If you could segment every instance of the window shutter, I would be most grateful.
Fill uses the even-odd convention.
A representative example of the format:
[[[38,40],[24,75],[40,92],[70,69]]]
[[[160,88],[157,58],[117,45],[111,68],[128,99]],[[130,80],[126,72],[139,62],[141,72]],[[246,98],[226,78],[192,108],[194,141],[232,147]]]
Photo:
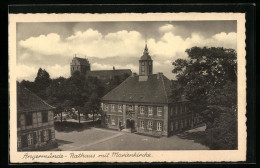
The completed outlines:
[[[43,131],[41,131],[41,142],[44,142],[44,138]]]
[[[22,135],[21,138],[22,147],[27,147],[28,145],[27,139],[27,135]]]
[[[52,133],[51,129],[48,130],[49,136],[49,140],[53,139],[52,138]]]
[[[33,144],[37,144],[37,139],[36,132],[33,132]]]

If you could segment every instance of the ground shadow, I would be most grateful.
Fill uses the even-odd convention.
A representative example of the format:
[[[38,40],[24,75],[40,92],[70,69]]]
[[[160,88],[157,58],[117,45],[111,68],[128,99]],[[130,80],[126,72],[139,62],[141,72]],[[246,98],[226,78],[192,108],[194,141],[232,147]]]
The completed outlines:
[[[177,135],[179,138],[183,139],[194,140],[195,143],[199,143],[206,146],[210,148],[209,145],[206,140],[206,135],[205,131],[198,131],[194,132],[184,132]]]
[[[94,121],[82,123],[72,122],[69,121],[57,122],[54,123],[55,127],[55,130],[59,132],[66,132],[66,133],[74,131],[79,131],[77,132],[83,131],[87,129],[90,129],[92,127],[100,127],[101,123],[100,119],[99,121]]]
[[[74,142],[62,140],[60,139],[56,139],[56,142],[59,144],[69,144]]]

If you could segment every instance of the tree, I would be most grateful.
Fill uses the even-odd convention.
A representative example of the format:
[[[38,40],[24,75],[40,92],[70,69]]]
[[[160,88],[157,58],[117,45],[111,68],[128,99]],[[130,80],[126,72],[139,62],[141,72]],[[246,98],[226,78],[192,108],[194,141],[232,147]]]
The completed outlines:
[[[39,68],[37,75],[34,82],[35,88],[35,93],[39,96],[44,99],[46,98],[46,89],[51,83],[50,75],[49,74],[46,70]]]
[[[100,111],[100,99],[98,95],[99,94],[97,94],[94,92],[93,92],[90,97],[88,101],[89,102],[86,102],[84,106],[87,112],[88,111],[92,113],[93,121],[95,121],[95,117],[94,119],[95,114],[98,114]]]
[[[178,86],[172,91],[173,99],[177,100],[184,94],[191,102],[191,108],[195,111],[200,112],[206,123],[206,132],[208,137],[212,137],[214,134],[214,143],[212,142],[212,138],[208,138],[213,149],[232,149],[236,147],[237,141],[237,133],[236,129],[237,123],[237,88],[237,60],[236,51],[232,49],[218,48],[213,47],[209,48],[205,47],[204,48],[194,47],[190,49],[187,49],[188,59],[178,59],[173,62],[174,67],[173,71],[176,75]],[[224,144],[223,138],[226,140]]]
[[[116,87],[129,77],[130,75],[126,73],[125,73],[121,75],[116,75],[111,78],[108,82],[108,84],[106,88],[106,93],[107,93]]]

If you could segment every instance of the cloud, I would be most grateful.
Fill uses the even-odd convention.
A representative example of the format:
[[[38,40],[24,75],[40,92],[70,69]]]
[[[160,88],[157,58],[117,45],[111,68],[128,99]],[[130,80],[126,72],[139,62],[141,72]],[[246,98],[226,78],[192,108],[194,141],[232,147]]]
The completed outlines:
[[[35,77],[36,79],[37,73],[39,68],[45,69],[50,75],[50,78],[57,78],[61,76],[64,77],[69,77],[70,73],[70,65],[62,66],[61,66],[57,64],[53,66],[46,66],[44,65],[39,67],[35,66],[29,66],[22,64],[20,64],[16,66],[16,70],[17,80],[20,81],[24,80],[34,81]]]
[[[171,24],[166,24],[160,27],[159,28],[159,32],[163,33],[172,31],[173,29],[174,31],[174,26]]]
[[[66,78],[69,77],[70,73],[70,65],[61,66],[57,64],[53,66],[47,66],[43,68],[46,69],[46,70],[50,75],[51,78],[56,78],[61,77],[61,76]]]
[[[116,58],[126,60],[121,65],[119,61],[100,62],[94,61],[91,65],[91,69],[95,70],[110,69],[114,66],[118,69],[132,69],[133,72],[138,72],[138,61],[144,49],[144,38],[139,31],[129,31],[123,30],[106,34],[102,34],[98,30],[90,29],[83,31],[77,31],[73,34],[67,37],[63,38],[58,34],[52,33],[45,35],[41,35],[37,37],[31,37],[19,42],[18,51],[18,61],[24,65],[19,67],[24,74],[20,74],[19,78],[34,79],[29,76],[37,71],[37,68],[30,67],[29,65],[45,68],[50,74],[53,79],[60,76],[68,77],[70,74],[69,62],[74,54],[80,54],[90,58],[91,57],[101,60]],[[147,41],[150,54],[154,61],[154,74],[158,71],[168,73],[170,76],[172,68],[171,63],[178,58],[187,58],[185,50],[194,46],[203,47],[223,47],[236,49],[236,39],[237,34],[233,32],[228,33],[222,32],[209,37],[205,37],[201,34],[197,33],[193,33],[187,39],[173,33],[174,26],[170,24],[165,24],[158,29],[161,33],[159,39],[151,38]],[[33,61],[33,63],[28,64]]]
[[[20,46],[27,49],[32,51],[35,52],[46,55],[65,54],[68,47],[63,41],[61,41],[60,35],[53,33],[51,33],[47,35],[41,35],[37,37],[31,37],[25,40],[21,40],[19,43]]]
[[[37,74],[37,70],[39,70],[34,67],[28,66],[22,64],[20,65],[16,65],[16,72],[17,80],[20,81],[24,79],[32,81],[34,80]]]

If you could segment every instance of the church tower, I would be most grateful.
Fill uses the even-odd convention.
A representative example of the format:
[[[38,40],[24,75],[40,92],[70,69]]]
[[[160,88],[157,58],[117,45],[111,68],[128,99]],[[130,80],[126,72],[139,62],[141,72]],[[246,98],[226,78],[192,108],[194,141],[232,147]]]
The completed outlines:
[[[152,60],[150,55],[149,54],[147,44],[147,42],[146,42],[144,51],[142,56],[141,57],[139,61],[139,75],[141,76],[145,76],[153,74],[153,60]]]

